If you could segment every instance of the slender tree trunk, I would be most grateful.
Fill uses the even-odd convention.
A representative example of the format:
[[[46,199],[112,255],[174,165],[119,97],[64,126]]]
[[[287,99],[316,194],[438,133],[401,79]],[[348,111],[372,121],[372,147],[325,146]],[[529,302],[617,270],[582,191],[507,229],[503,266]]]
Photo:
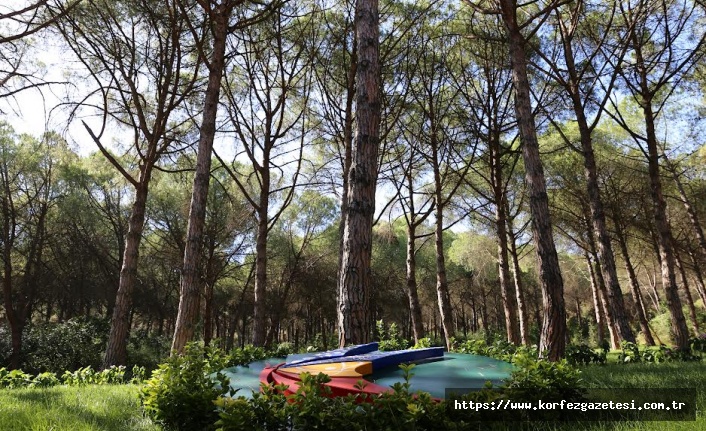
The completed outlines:
[[[639,103],[643,112],[645,123],[645,133],[647,149],[648,167],[652,200],[654,221],[657,232],[657,239],[661,266],[662,282],[665,292],[665,298],[671,318],[671,329],[676,347],[680,349],[687,349],[689,336],[685,318],[682,309],[676,281],[674,251],[672,245],[671,234],[667,218],[667,205],[663,194],[660,174],[659,153],[655,127],[655,120],[652,103],[653,96],[647,76],[648,73],[642,53],[641,42],[633,29],[631,37],[635,55],[635,65],[640,76],[640,98]]]
[[[693,270],[695,275],[695,279],[697,284],[697,291],[702,301],[702,306],[706,308],[706,287],[704,284],[704,280],[696,254],[691,248],[689,251],[689,255],[693,265]]]
[[[407,239],[406,280],[407,292],[409,303],[409,307],[413,333],[415,343],[425,336],[424,332],[421,309],[418,297],[416,275],[416,247],[415,243],[416,231],[416,227],[412,221],[407,228]]]
[[[444,253],[443,230],[443,206],[437,203],[436,210],[435,230],[436,270],[437,276],[436,285],[438,306],[447,349],[451,350],[451,338],[454,334],[450,296],[449,295]],[[439,198],[441,189],[437,189],[437,198]]]
[[[354,119],[353,106],[355,95],[355,88],[357,57],[357,44],[354,39],[353,43],[351,57],[351,63],[348,72],[346,95],[345,113],[343,129],[344,134],[343,139],[344,153],[343,157],[342,176],[341,216],[339,224],[339,241],[338,270],[337,277],[338,283],[342,278],[343,272],[343,268],[342,264],[343,260],[344,236],[345,227],[347,222],[348,206],[349,181],[350,169],[352,162],[353,134]],[[355,39],[355,32],[353,36]]]
[[[591,135],[578,93],[578,83],[576,93],[572,95],[582,144],[587,192],[591,223],[594,232],[597,256],[601,271],[605,280],[607,297],[607,306],[613,322],[613,329],[618,339],[635,343],[635,338],[626,315],[622,292],[620,286],[610,236],[608,232],[603,204],[600,193],[597,170]]]
[[[685,270],[680,257],[678,253],[675,253],[675,263],[678,270],[680,274],[683,289],[685,293],[685,297],[687,301],[687,305],[692,326],[695,335],[698,336],[700,333],[699,325],[696,311],[692,295],[690,291],[689,285]],[[676,244],[673,244],[674,249],[676,250]]]
[[[705,236],[697,214],[692,205],[687,195],[684,187],[676,171],[676,167],[670,163],[665,154],[664,156],[668,167],[671,172],[678,189],[679,195],[683,205],[689,216],[689,220],[696,235],[701,252],[704,257],[706,257],[706,238]]]
[[[597,326],[598,338],[598,345],[602,344],[606,337],[605,330],[605,324],[602,304],[594,269],[588,252],[584,252],[584,256],[586,261],[589,272],[591,285],[593,302],[595,318]]]
[[[356,87],[356,131],[349,175],[348,202],[343,239],[341,270],[339,284],[338,309],[339,346],[369,342],[372,325],[369,306],[371,278],[372,228],[378,167],[377,163],[380,138],[381,106],[381,77],[379,59],[379,17],[377,0],[357,0],[355,10],[355,38],[357,45]]]
[[[192,195],[191,199],[183,265],[180,283],[180,299],[171,350],[179,355],[188,341],[193,339],[198,315],[200,299],[199,265],[210,177],[212,151],[216,128],[216,120],[221,82],[225,61],[226,39],[230,14],[232,7],[226,3],[215,8],[212,14],[213,22],[212,26],[213,48],[209,64],[209,75],[205,94],[204,107],[199,139]]]
[[[507,223],[505,190],[502,172],[502,163],[500,149],[500,135],[496,133],[491,140],[491,167],[495,207],[495,220],[497,243],[497,257],[500,289],[505,317],[505,324],[507,340],[516,345],[521,343],[516,308],[516,296],[510,279],[508,258]]]
[[[267,259],[267,248],[268,226],[269,222],[268,217],[270,188],[269,159],[269,154],[265,151],[263,167],[266,168],[261,170],[261,184],[260,199],[257,211],[258,215],[258,226],[256,242],[256,258],[253,323],[253,345],[258,346],[264,346],[266,339],[267,316],[266,311]]]
[[[522,284],[521,271],[515,237],[512,218],[508,217],[507,219],[510,249],[510,253],[512,258],[513,270],[513,277],[515,286],[515,290],[518,308],[518,315],[520,335],[523,345],[529,346],[531,342],[529,334],[528,315],[524,292],[524,288]],[[506,208],[506,214],[510,213],[508,212],[507,198],[504,204]]]
[[[636,313],[646,344],[653,347],[655,344],[648,322],[637,277],[632,264],[628,250],[625,236],[621,226],[617,222],[615,225],[616,235],[628,275],[633,299],[635,303]]]
[[[125,365],[127,360],[127,339],[129,331],[129,317],[132,301],[132,294],[137,278],[137,273],[139,249],[145,220],[145,212],[149,181],[151,176],[151,166],[144,165],[141,170],[139,182],[135,191],[135,200],[133,204],[125,243],[123,259],[118,290],[111,320],[111,326],[106,350],[103,362],[103,369],[115,365]]]
[[[527,72],[527,56],[528,48],[517,19],[517,2],[512,0],[500,0],[502,15],[508,35],[513,84],[515,91],[515,107],[526,174],[525,178],[529,194],[529,205],[532,218],[532,228],[539,270],[539,280],[542,291],[544,318],[540,335],[539,353],[548,360],[557,361],[564,355],[566,344],[566,318],[563,291],[563,282],[554,241],[544,174],[537,137],[530,96],[530,88]]]

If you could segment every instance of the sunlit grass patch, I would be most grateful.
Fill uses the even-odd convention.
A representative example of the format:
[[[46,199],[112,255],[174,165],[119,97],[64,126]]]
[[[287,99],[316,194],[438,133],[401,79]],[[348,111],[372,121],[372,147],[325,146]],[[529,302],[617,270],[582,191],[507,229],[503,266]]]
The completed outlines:
[[[143,416],[137,396],[137,387],[132,385],[89,385],[78,387],[59,386],[45,389],[22,389],[0,390],[0,430],[54,430],[77,431],[90,430],[141,431],[150,430],[157,431],[162,429]]]

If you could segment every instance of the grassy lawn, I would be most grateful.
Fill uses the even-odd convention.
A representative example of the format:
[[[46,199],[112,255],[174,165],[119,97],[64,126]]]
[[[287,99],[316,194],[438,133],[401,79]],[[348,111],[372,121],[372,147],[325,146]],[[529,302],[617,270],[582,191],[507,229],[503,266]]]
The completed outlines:
[[[137,387],[132,385],[89,385],[81,387],[67,387],[61,386],[44,389],[22,389],[0,390],[0,430],[7,431],[35,430],[40,431],[76,431],[99,430],[132,431],[157,431],[162,430],[142,415],[137,395]]]
[[[130,385],[105,385],[77,387],[57,387],[46,389],[26,389],[0,390],[0,431],[10,430],[75,431],[87,430],[146,431],[161,431],[160,427],[143,417],[137,396],[137,387]],[[677,362],[658,364],[612,364],[604,366],[590,366],[582,368],[583,377],[586,387],[613,388],[697,388],[697,409],[701,411],[706,407],[706,363],[690,363]],[[514,424],[512,428],[551,430],[564,430],[619,431],[638,430],[671,431],[706,430],[706,414],[698,412],[696,422],[645,422],[622,423],[618,422],[598,423],[582,423]]]
[[[586,387],[607,388],[633,388],[637,389],[656,388],[697,388],[697,420],[688,422],[671,422],[665,421],[621,423],[597,423],[587,424],[583,428],[570,425],[561,429],[568,429],[613,430],[617,431],[640,430],[668,431],[673,430],[706,430],[706,416],[703,411],[706,406],[706,363],[696,362],[674,362],[657,364],[612,364],[604,366],[590,366],[582,368],[583,379]]]

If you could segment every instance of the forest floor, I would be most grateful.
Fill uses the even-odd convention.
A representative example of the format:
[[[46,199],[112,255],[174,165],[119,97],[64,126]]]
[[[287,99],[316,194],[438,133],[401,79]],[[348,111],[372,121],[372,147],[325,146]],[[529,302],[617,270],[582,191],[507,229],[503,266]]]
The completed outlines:
[[[90,385],[77,387],[58,386],[46,389],[20,389],[0,390],[0,431],[34,430],[71,431],[103,430],[112,431],[159,431],[163,429],[143,416],[137,395],[139,389],[133,385]],[[656,431],[697,430],[706,430],[706,363],[673,362],[657,364],[613,364],[602,366],[589,366],[582,368],[583,379],[587,387],[614,388],[695,388],[697,392],[697,420],[682,422],[639,422],[575,423],[531,424],[526,429],[574,430],[579,429],[598,431],[652,430]]]

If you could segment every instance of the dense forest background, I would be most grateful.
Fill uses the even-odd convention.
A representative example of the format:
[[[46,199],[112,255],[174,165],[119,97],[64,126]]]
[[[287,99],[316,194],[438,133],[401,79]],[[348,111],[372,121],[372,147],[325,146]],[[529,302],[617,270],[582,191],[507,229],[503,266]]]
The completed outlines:
[[[0,141],[0,254],[4,305],[0,309],[0,366],[41,363],[32,352],[63,338],[55,331],[89,330],[102,351],[108,345],[104,366],[133,360],[149,347],[168,353],[174,333],[225,347],[290,343],[294,349],[337,347],[341,254],[355,125],[358,54],[352,2],[304,1],[281,2],[153,0],[46,0],[0,6]],[[369,306],[371,333],[394,323],[405,340],[445,345],[465,337],[483,337],[537,345],[549,305],[561,308],[566,342],[616,346],[624,340],[685,346],[687,338],[701,335],[706,323],[706,244],[702,224],[706,216],[704,3],[687,0],[569,1],[422,1],[385,0],[380,3],[381,112]],[[509,58],[519,48],[526,55],[531,112],[535,127],[560,271],[561,302],[548,305],[533,230],[532,183],[538,172],[528,172],[518,120],[518,84]],[[59,101],[51,109],[51,130],[18,134],[12,120],[38,114],[24,100],[32,94]],[[197,237],[191,220],[200,189],[204,222]],[[47,69],[42,53],[59,49],[62,70]],[[189,303],[183,280],[190,273],[195,281],[195,302]],[[180,332],[178,317],[192,309],[195,323]]]

